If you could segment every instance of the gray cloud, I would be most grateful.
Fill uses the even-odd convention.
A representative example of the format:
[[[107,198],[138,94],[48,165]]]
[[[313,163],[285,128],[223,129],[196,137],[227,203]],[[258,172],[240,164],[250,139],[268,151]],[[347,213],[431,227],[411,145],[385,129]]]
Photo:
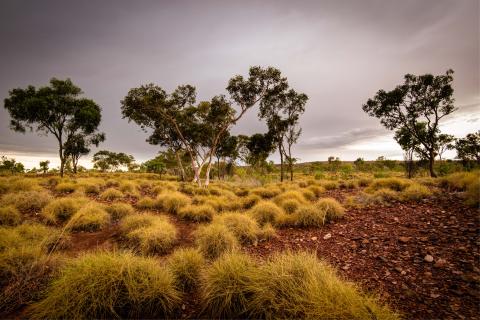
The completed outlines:
[[[405,73],[444,73],[449,67],[455,70],[455,95],[458,105],[479,105],[479,41],[478,36],[479,4],[477,0],[337,1],[137,1],[47,1],[5,0],[0,3],[0,37],[2,44],[0,63],[0,99],[5,98],[11,88],[47,84],[50,77],[70,78],[104,108],[101,129],[107,133],[107,140],[100,148],[131,153],[140,160],[146,160],[159,150],[145,142],[147,135],[134,125],[120,118],[120,101],[130,88],[153,81],[168,90],[173,90],[178,84],[189,83],[197,86],[199,100],[223,93],[229,78],[236,74],[245,74],[251,65],[276,66],[285,74],[294,88],[309,95],[310,99],[301,122],[303,133],[298,148],[299,158],[323,157],[319,150],[357,141],[358,135],[369,139],[386,134],[376,119],[369,118],[361,109],[361,105],[380,88],[389,89],[400,83]],[[55,156],[54,140],[33,134],[21,135],[8,130],[8,114],[0,108],[0,153],[10,150],[50,153]],[[265,131],[265,125],[256,118],[257,110],[251,110],[233,131],[248,134]],[[478,108],[460,108],[458,115],[477,112]],[[342,157],[351,157],[342,149]]]

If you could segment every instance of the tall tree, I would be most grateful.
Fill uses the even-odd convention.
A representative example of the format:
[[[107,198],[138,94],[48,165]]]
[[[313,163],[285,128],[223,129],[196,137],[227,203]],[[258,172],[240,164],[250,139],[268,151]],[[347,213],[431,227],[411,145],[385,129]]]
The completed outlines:
[[[60,175],[63,177],[65,162],[67,158],[65,154],[65,144],[74,134],[91,134],[95,132],[101,120],[101,108],[92,100],[79,97],[83,93],[80,88],[74,85],[70,79],[62,80],[52,78],[50,81],[50,86],[41,87],[37,89],[33,86],[29,86],[25,89],[18,88],[14,89],[9,92],[9,97],[4,100],[4,105],[11,117],[11,129],[23,133],[28,129],[47,134],[52,134],[57,139],[58,143],[60,163]]]
[[[466,138],[461,138],[457,140],[455,144],[455,148],[457,152],[457,158],[462,160],[465,162],[476,161],[480,165],[480,131],[475,132],[477,133],[473,133],[467,134]]]
[[[76,175],[77,171],[78,161],[82,155],[86,155],[91,152],[90,146],[94,145],[97,147],[101,142],[105,141],[105,133],[95,133],[89,134],[79,133],[73,135],[66,141],[64,153],[66,157],[70,157],[72,161],[73,171]]]
[[[129,168],[135,160],[132,155],[128,155],[122,152],[118,153],[105,150],[101,150],[94,154],[93,158],[94,168],[99,169],[103,172],[111,170],[115,171],[121,166]]]
[[[379,118],[381,123],[389,130],[397,130],[403,128],[418,141],[423,154],[425,154],[429,164],[430,176],[436,177],[434,170],[434,164],[440,132],[438,126],[441,119],[455,111],[453,95],[453,89],[451,85],[453,78],[453,70],[448,70],[445,75],[435,76],[428,74],[417,76],[409,74],[405,75],[405,79],[404,84],[397,86],[394,90],[390,91],[379,90],[374,98],[370,99],[362,107],[364,111],[373,117]]]

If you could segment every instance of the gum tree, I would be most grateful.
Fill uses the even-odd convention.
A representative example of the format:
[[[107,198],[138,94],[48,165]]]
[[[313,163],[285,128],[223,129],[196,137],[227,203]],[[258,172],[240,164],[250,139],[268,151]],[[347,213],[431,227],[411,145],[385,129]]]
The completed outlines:
[[[60,160],[60,174],[63,178],[65,163],[67,159],[65,152],[65,145],[74,135],[81,134],[92,134],[96,131],[101,120],[101,109],[93,100],[81,97],[83,92],[80,88],[74,85],[70,79],[62,80],[51,78],[49,86],[40,87],[38,89],[33,86],[29,86],[25,89],[18,88],[12,89],[9,93],[9,97],[4,100],[4,107],[9,112],[11,119],[10,128],[15,131],[25,133],[27,129],[34,130],[42,134],[53,135],[56,139],[58,143],[58,152]]]
[[[380,119],[381,124],[390,130],[404,130],[418,142],[421,153],[425,155],[428,161],[430,174],[433,178],[437,176],[434,170],[434,163],[439,143],[439,137],[441,133],[438,126],[441,119],[455,111],[453,95],[453,89],[451,85],[453,78],[453,70],[448,70],[445,75],[440,75],[436,76],[429,74],[417,76],[410,74],[405,75],[403,84],[390,91],[379,90],[373,98],[368,100],[362,107],[367,114],[373,117]]]
[[[82,155],[87,155],[91,151],[90,147],[93,145],[97,147],[101,142],[105,141],[105,133],[84,134],[80,133],[79,134],[75,134],[70,137],[65,144],[65,156],[70,157],[72,161],[73,171],[76,175],[77,171],[78,161]]]

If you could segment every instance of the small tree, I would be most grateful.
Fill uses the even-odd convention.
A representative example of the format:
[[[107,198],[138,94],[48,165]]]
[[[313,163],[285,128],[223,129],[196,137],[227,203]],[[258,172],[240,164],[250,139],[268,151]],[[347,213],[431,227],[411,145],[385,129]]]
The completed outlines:
[[[135,160],[132,155],[128,155],[124,153],[118,153],[105,150],[102,150],[94,154],[93,158],[94,168],[99,169],[103,172],[111,170],[114,171],[118,170],[119,167],[122,166],[129,168]]]
[[[458,139],[455,143],[455,148],[457,152],[457,158],[462,160],[465,164],[472,161],[476,161],[480,165],[480,131],[475,132],[477,133],[472,133],[468,134],[465,138]]]
[[[9,92],[9,97],[4,100],[4,106],[12,117],[10,129],[23,133],[28,129],[47,134],[52,134],[57,139],[59,148],[60,168],[60,174],[63,178],[64,168],[67,157],[65,154],[65,144],[74,135],[79,133],[84,134],[91,134],[96,131],[101,119],[101,108],[92,100],[78,97],[82,94],[81,89],[73,84],[70,79],[64,80],[60,80],[52,78],[48,87],[41,87],[37,89],[33,86],[29,86],[25,89],[18,88],[14,89]]]
[[[25,170],[24,166],[22,163],[16,162],[16,160],[12,158],[10,159],[5,156],[2,156],[0,162],[0,171],[7,171],[12,174],[19,173],[23,173]]]
[[[78,133],[73,135],[69,138],[65,144],[65,155],[71,158],[72,162],[73,169],[73,173],[77,174],[77,168],[79,159],[83,155],[87,155],[91,151],[90,146],[94,144],[97,148],[101,142],[105,141],[105,134],[101,133],[89,134]]]
[[[39,166],[41,170],[44,173],[42,174],[46,174],[48,172],[49,168],[50,161],[48,160],[44,160],[46,161],[41,161],[39,162]]]
[[[142,164],[142,167],[144,167],[146,172],[155,173],[160,175],[160,176],[166,172],[166,165],[164,157],[161,153],[160,155],[159,155],[153,159],[147,161]]]
[[[238,156],[238,138],[235,136],[231,136],[229,132],[226,132],[225,136],[222,138],[218,147],[216,150],[215,155],[217,159],[217,170],[218,180],[221,176],[220,159],[224,159],[228,158],[230,159],[229,163],[233,163]]]
[[[263,134],[258,133],[251,136],[245,143],[245,147],[247,151],[246,159],[246,163],[250,165],[255,168],[256,167],[262,169],[262,170],[268,166],[266,160],[271,153],[275,150],[275,145],[273,137],[269,133]]]
[[[402,129],[406,131],[415,138],[419,145],[418,148],[422,150],[421,153],[425,155],[429,163],[430,176],[436,177],[434,170],[434,162],[436,154],[440,132],[438,125],[441,119],[455,111],[453,95],[453,90],[451,83],[453,80],[453,70],[448,70],[445,75],[434,76],[429,74],[418,76],[409,74],[405,75],[405,81],[403,85],[397,86],[394,90],[387,92],[383,90],[378,91],[374,98],[369,100],[363,106],[363,110],[371,116],[379,118],[381,122],[387,129],[394,130]]]

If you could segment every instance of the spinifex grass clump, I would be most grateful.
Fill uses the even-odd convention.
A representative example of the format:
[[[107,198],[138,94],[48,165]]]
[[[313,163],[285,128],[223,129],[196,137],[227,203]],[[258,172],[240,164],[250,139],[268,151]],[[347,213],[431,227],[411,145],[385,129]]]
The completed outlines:
[[[232,232],[241,244],[252,244],[257,242],[261,234],[261,230],[258,225],[256,221],[252,218],[244,213],[233,212],[231,213],[226,213],[218,217],[214,222],[222,224],[226,226],[228,230]]]
[[[27,246],[37,247],[46,252],[54,248],[63,248],[68,246],[70,240],[68,234],[58,229],[35,223],[25,223],[12,228],[0,228],[0,252],[14,248],[19,248]]]
[[[100,194],[100,199],[103,200],[111,201],[119,199],[124,197],[124,194],[120,191],[113,188],[108,188]]]
[[[178,212],[178,216],[183,219],[188,220],[195,222],[208,222],[212,220],[216,212],[214,208],[209,205],[205,204],[203,205],[188,205],[182,208]]]
[[[0,207],[0,226],[13,226],[17,225],[21,223],[22,217],[21,215],[15,207],[11,206],[8,206],[4,207]]]
[[[372,193],[377,190],[384,188],[390,189],[394,191],[401,191],[405,189],[410,185],[411,185],[411,181],[407,180],[408,179],[394,178],[381,178],[379,179],[375,179],[365,191],[371,193]]]
[[[247,255],[238,253],[230,253],[224,255],[213,263],[203,274],[201,290],[203,308],[202,314],[209,318],[247,318],[252,294],[252,279],[257,271],[255,264]]]
[[[325,212],[327,222],[334,220],[336,220],[344,216],[345,210],[339,202],[332,198],[323,198],[316,202],[315,206],[316,206]]]
[[[54,188],[56,192],[67,194],[72,193],[77,189],[78,185],[73,182],[62,182],[58,184]]]
[[[63,223],[70,219],[88,200],[88,199],[67,197],[68,198],[59,198],[52,201],[46,206],[42,209],[41,216],[47,220],[47,222],[54,224]]]
[[[135,207],[141,210],[145,210],[154,209],[156,206],[156,201],[153,199],[149,197],[143,197],[136,202]]]
[[[428,187],[422,185],[417,183],[413,183],[402,191],[400,195],[401,199],[407,201],[419,201],[432,195],[432,193]]]
[[[38,300],[50,281],[53,273],[60,264],[60,258],[56,255],[48,255],[39,247],[27,246],[17,247],[11,247],[0,253],[0,313],[5,313],[14,311],[25,305],[27,305]]]
[[[19,210],[23,212],[27,212],[31,211],[38,212],[52,200],[52,196],[48,193],[44,191],[24,191],[16,193],[10,193],[3,196],[0,201],[1,206],[11,205],[15,207]]]
[[[172,248],[176,241],[177,232],[174,226],[170,223],[166,217],[145,214],[141,215],[131,215],[124,218],[121,224],[121,228],[123,241],[127,247],[145,254],[161,254],[165,253]]]
[[[200,274],[205,264],[205,260],[201,253],[197,250],[192,248],[183,248],[174,251],[169,257],[167,264],[168,268],[172,273],[175,279],[176,286],[182,291],[188,291],[198,286],[200,279]]]
[[[67,225],[67,228],[74,231],[81,231],[94,232],[99,230],[103,228],[109,224],[111,220],[110,215],[107,213],[102,205],[97,203],[91,202],[86,205],[79,210],[72,216]]]
[[[175,214],[182,208],[190,204],[190,198],[187,196],[179,192],[170,192],[161,194],[157,197],[156,201],[158,208],[167,212]]]
[[[71,261],[62,269],[61,274],[52,284],[46,293],[46,298],[34,305],[29,312],[31,317],[35,319],[51,319],[66,318],[70,319],[113,318],[162,318],[171,316],[180,301],[180,294],[175,288],[173,276],[168,270],[160,266],[157,261],[151,258],[139,257],[129,253],[91,253]]]
[[[274,223],[277,218],[283,213],[282,209],[280,208],[272,202],[268,201],[261,201],[254,206],[250,211],[250,213],[255,220],[261,225],[268,223]]]
[[[225,225],[217,223],[213,223],[205,226],[200,226],[197,230],[195,234],[196,238],[196,242],[200,251],[205,257],[210,259],[214,259],[218,257],[222,254],[226,252],[231,252],[237,248],[238,244],[237,240],[235,236]]]
[[[135,212],[133,208],[130,204],[124,203],[113,203],[113,204],[106,206],[105,209],[110,215],[112,219],[112,220],[116,221],[121,219],[126,216],[133,214]]]
[[[397,315],[384,306],[380,305],[374,298],[362,294],[353,284],[345,282],[337,277],[333,269],[325,263],[318,260],[314,254],[302,253],[284,253],[275,256],[251,273],[245,291],[249,293],[248,309],[251,317],[268,319],[287,318],[332,319],[399,319]]]

